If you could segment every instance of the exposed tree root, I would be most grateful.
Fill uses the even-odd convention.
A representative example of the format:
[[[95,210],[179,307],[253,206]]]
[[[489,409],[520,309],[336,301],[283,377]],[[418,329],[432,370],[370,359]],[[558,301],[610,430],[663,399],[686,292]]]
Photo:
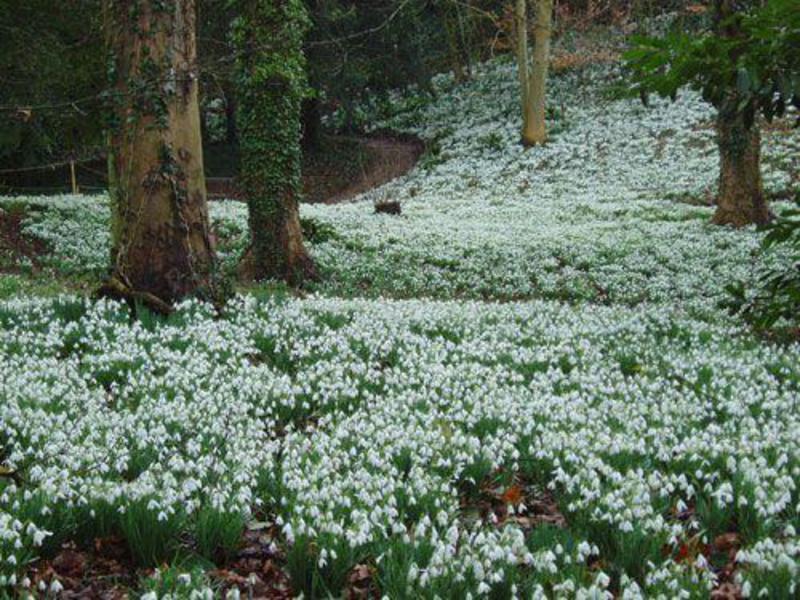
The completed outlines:
[[[261,279],[276,279],[284,281],[294,287],[300,287],[307,282],[316,282],[320,280],[320,276],[312,259],[304,252],[293,257],[294,261],[292,265],[283,270],[267,269],[259,269],[256,262],[252,243],[243,254],[237,266],[237,277],[240,281],[247,282],[257,281]]]
[[[153,312],[159,314],[166,316],[171,314],[174,310],[171,305],[150,292],[134,290],[129,286],[116,277],[112,276],[101,285],[94,293],[94,298],[108,298],[127,302],[135,312],[137,306],[144,306]]]
[[[749,209],[735,210],[731,210],[718,207],[710,222],[715,225],[725,225],[739,228],[754,224],[759,225],[763,225],[772,221],[774,215],[766,207],[754,206]]]

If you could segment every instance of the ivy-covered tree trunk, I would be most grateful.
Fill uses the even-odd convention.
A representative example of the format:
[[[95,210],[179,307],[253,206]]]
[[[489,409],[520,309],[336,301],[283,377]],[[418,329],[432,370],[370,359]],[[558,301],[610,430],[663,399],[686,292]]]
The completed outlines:
[[[720,158],[720,172],[716,211],[712,219],[714,224],[741,226],[767,223],[771,217],[764,194],[760,168],[760,134],[758,125],[754,120],[748,124],[741,111],[737,111],[735,98],[724,102],[718,112],[716,125]]]
[[[106,0],[104,7],[108,41],[112,57],[112,103],[108,135],[110,192],[112,212],[112,281],[115,289],[156,298],[168,303],[178,300],[207,285],[214,254],[209,229],[199,117],[195,30],[195,0]]]
[[[303,38],[309,23],[303,0],[239,0],[240,16],[233,24],[233,37],[237,48],[238,124],[240,147],[240,183],[248,201],[251,248],[243,264],[243,274],[249,277],[280,279],[295,285],[315,276],[314,266],[304,246],[299,217],[298,199],[301,181],[301,109],[307,86],[303,49]]]

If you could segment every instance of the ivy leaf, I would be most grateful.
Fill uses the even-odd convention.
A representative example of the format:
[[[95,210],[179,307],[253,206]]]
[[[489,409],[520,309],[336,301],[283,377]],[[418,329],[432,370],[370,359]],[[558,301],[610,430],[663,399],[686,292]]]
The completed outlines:
[[[737,89],[739,93],[744,94],[748,93],[750,91],[752,82],[750,75],[747,70],[743,68],[739,68],[737,72]]]

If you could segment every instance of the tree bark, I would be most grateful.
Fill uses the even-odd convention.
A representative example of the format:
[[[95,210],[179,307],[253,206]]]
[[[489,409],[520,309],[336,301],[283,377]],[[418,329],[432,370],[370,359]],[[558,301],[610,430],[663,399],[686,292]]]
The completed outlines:
[[[304,246],[300,222],[298,201],[301,179],[301,111],[306,89],[305,62],[302,50],[303,36],[307,26],[307,16],[301,0],[250,0],[234,31],[234,38],[238,46],[239,98],[238,116],[241,163],[240,180],[248,202],[251,247],[243,261],[240,273],[244,277],[258,279],[281,279],[295,286],[316,275],[314,265]]]
[[[110,124],[108,132],[110,194],[112,213],[112,278],[133,292],[150,294],[168,303],[181,299],[208,285],[214,254],[209,228],[198,103],[194,0],[171,0],[164,2],[145,0],[108,0],[104,6],[108,40],[113,58]]]
[[[716,211],[712,219],[712,223],[739,227],[751,224],[763,224],[769,222],[771,215],[764,195],[760,167],[760,131],[755,116],[755,105],[741,107],[741,96],[733,89],[717,106],[716,132],[720,156],[720,171]],[[736,17],[740,8],[735,0],[715,0],[713,17],[717,34],[724,38],[735,38],[741,35],[740,20]],[[732,60],[737,60],[739,56],[733,56]]]
[[[519,73],[523,122],[521,137],[523,145],[530,146],[544,143],[547,139],[546,124],[546,84],[549,66],[553,0],[536,0],[536,19],[534,27],[534,44],[532,65],[528,55],[527,0],[516,0],[515,13],[516,51]]]
[[[522,131],[522,142],[526,145],[526,139],[532,117],[532,113],[529,100],[529,83],[530,75],[528,41],[528,25],[527,0],[516,0],[514,15],[515,51],[518,68],[518,74],[520,89],[520,97],[523,122]]]
[[[736,98],[728,101],[719,110],[716,123],[720,161],[720,170],[717,203],[717,209],[712,219],[712,223],[739,227],[751,224],[763,224],[769,222],[771,217],[764,194],[760,169],[760,134],[758,124],[754,121],[748,124],[741,112],[736,110]]]
[[[464,47],[463,25],[459,7],[450,5],[446,0],[444,7],[440,11],[440,17],[444,23],[448,47],[448,56],[456,83],[462,83],[468,80],[471,74],[468,59],[469,49]]]
[[[531,115],[529,120],[528,129],[523,136],[523,140],[528,144],[542,144],[547,140],[546,123],[546,85],[549,67],[553,4],[553,0],[536,0],[536,19],[534,28],[533,70],[529,82],[530,88],[528,101],[530,105]]]

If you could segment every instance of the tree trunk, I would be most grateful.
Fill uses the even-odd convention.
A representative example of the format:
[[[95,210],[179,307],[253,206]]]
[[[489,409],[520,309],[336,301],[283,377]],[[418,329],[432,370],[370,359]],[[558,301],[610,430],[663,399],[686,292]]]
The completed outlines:
[[[515,20],[516,42],[516,52],[518,64],[523,118],[523,124],[521,137],[523,145],[530,146],[544,143],[546,139],[546,84],[549,66],[553,0],[538,0],[536,7],[536,21],[534,27],[534,45],[532,66],[528,56],[527,9],[527,0],[516,0]]]
[[[299,216],[298,200],[301,180],[301,109],[306,90],[305,62],[302,50],[303,38],[309,21],[302,0],[250,0],[234,28],[234,39],[237,45],[240,89],[238,118],[241,160],[240,181],[247,197],[252,245],[242,265],[242,275],[258,279],[281,279],[295,285],[315,276],[314,266],[304,246]]]
[[[758,124],[754,121],[748,124],[742,113],[736,110],[736,98],[725,102],[719,110],[716,125],[720,158],[720,170],[717,209],[712,219],[712,223],[739,227],[751,224],[763,224],[769,222],[771,217],[763,191],[760,167],[760,135]]]
[[[472,53],[473,51],[471,18],[468,12],[470,8],[470,0],[466,0],[465,4],[467,11],[462,10],[457,7],[457,12],[459,31],[460,48],[462,53],[463,61],[467,79],[471,79],[473,70],[472,62]]]
[[[469,78],[462,52],[462,39],[460,27],[460,15],[457,7],[451,7],[448,2],[441,11],[440,16],[444,23],[448,47],[448,56],[454,76],[456,83],[463,83]]]
[[[318,97],[314,96],[305,100],[302,105],[302,133],[301,144],[303,149],[308,150],[314,150],[319,148],[321,144],[322,128],[322,115],[321,104]]]
[[[522,132],[522,140],[525,145],[532,116],[528,95],[530,74],[528,44],[528,29],[527,0],[516,0],[515,5],[514,17],[515,51],[518,68],[518,75],[520,87],[520,96],[523,121]]]
[[[771,218],[763,190],[760,168],[760,131],[754,115],[756,106],[740,107],[740,95],[733,91],[717,105],[716,133],[720,157],[720,171],[716,211],[712,219],[712,223],[739,227],[752,224],[766,224]],[[735,39],[741,35],[740,21],[737,17],[738,6],[731,0],[715,0],[713,17],[717,34],[723,38]],[[733,61],[739,56],[732,56]]]
[[[547,137],[546,128],[546,85],[549,67],[553,4],[553,0],[537,0],[536,7],[536,19],[534,27],[533,70],[529,83],[530,87],[528,102],[531,106],[532,116],[527,133],[523,138],[527,144],[541,144],[545,142]]]
[[[446,25],[448,44],[449,59],[456,83],[462,83],[468,80],[466,73],[465,68],[462,62],[457,40],[456,33],[449,22]]]
[[[209,229],[198,104],[194,0],[170,0],[166,3],[153,0],[108,0],[104,6],[108,40],[113,58],[111,119],[108,133],[110,194],[112,213],[112,278],[132,292],[149,294],[169,303],[180,299],[208,285],[214,254]]]
[[[225,108],[226,128],[226,141],[230,146],[235,147],[238,143],[238,135],[236,121],[236,101],[234,85],[226,83],[223,88]]]

